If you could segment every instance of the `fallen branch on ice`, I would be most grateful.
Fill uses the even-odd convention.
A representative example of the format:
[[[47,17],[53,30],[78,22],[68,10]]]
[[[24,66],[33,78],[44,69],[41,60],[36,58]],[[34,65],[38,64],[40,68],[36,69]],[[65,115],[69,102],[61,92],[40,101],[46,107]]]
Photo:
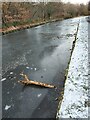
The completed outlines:
[[[40,86],[45,87],[51,88],[55,88],[55,86],[48,84],[40,82],[33,81],[28,79],[27,75],[21,74],[19,75],[21,75],[26,79],[18,81],[19,82],[26,85],[30,85],[31,84]]]

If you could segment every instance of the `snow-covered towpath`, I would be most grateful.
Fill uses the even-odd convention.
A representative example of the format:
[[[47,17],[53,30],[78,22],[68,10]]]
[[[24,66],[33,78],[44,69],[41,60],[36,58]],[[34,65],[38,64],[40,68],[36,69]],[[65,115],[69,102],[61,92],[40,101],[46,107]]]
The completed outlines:
[[[72,55],[70,63],[67,77],[65,85],[64,94],[62,102],[59,110],[57,114],[57,118],[88,118],[88,22],[87,22],[85,17],[82,17],[80,20],[79,28],[77,36],[77,38],[74,50],[72,54]]]

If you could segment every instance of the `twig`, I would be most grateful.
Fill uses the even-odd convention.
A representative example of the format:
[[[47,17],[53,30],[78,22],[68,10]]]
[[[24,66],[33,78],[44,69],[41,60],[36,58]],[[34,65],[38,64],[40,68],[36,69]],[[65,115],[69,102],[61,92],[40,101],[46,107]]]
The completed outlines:
[[[19,74],[21,75],[26,79],[18,81],[19,82],[26,85],[30,85],[31,84],[40,86],[45,87],[51,88],[55,88],[55,86],[48,84],[40,82],[34,81],[28,79],[27,75],[25,75],[22,73],[23,74]]]

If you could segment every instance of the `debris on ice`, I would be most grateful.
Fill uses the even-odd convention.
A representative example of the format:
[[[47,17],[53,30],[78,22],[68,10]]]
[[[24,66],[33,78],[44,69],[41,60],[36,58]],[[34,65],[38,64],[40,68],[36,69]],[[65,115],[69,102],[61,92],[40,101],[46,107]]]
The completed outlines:
[[[38,97],[39,98],[42,94],[38,94],[37,98]]]
[[[11,105],[6,105],[5,108],[5,110],[9,110],[7,109],[11,108]]]
[[[34,68],[35,72],[37,69],[38,68]]]
[[[2,78],[4,79],[1,79],[1,82],[6,80],[6,78]]]
[[[29,69],[28,65],[26,68]]]
[[[13,74],[13,72],[10,72],[10,74]]]

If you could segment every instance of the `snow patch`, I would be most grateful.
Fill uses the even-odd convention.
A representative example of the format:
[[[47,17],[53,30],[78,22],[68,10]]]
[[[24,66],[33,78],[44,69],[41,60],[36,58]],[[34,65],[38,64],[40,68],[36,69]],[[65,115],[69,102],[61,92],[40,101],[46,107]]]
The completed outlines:
[[[38,94],[37,96],[38,98],[43,94]]]

